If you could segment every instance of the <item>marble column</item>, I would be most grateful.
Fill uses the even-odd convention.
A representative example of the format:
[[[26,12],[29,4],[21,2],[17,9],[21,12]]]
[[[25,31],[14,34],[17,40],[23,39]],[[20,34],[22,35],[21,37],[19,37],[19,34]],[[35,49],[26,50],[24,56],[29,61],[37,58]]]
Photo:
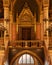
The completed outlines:
[[[5,59],[4,54],[5,53],[4,50],[0,50],[0,65],[4,65],[4,57]]]
[[[48,29],[49,25],[49,21],[48,14],[48,5],[45,5],[43,8],[44,14],[43,12],[44,16],[44,20],[43,18],[44,26],[44,32],[46,35],[46,40],[45,40],[47,48],[48,48],[49,42],[49,35],[47,30],[45,29]]]
[[[41,40],[43,41],[44,32],[44,28],[43,17],[43,11],[41,11],[40,14],[40,18],[41,30]]]
[[[36,32],[36,13],[34,13],[34,32]]]
[[[10,15],[10,31],[9,35],[10,33],[9,38],[11,42],[13,39],[13,12],[14,14],[13,9],[13,3],[11,1],[11,5],[10,8],[11,6]]]
[[[8,42],[8,38],[7,39],[6,34],[8,37],[9,32],[9,0],[3,0],[4,12],[4,26],[6,29],[4,33],[4,42],[5,48],[7,48]]]
[[[12,27],[13,29],[13,20],[12,11],[10,11],[10,36],[9,34],[10,38],[9,36],[11,42],[12,40],[12,36],[13,38],[12,34],[13,35],[12,29],[13,31]]]
[[[50,58],[48,58],[49,54],[48,50],[49,40],[49,32],[47,30],[49,26],[49,19],[48,14],[49,6],[49,2],[48,1],[50,0],[43,0],[43,16],[44,28],[44,32],[45,34],[44,39],[46,47],[46,51],[48,52],[45,52],[45,54],[46,58],[45,58],[48,63],[49,63],[48,59]]]
[[[4,32],[4,39],[5,51],[5,56],[4,60],[7,61],[8,57],[8,47],[9,35],[8,37],[9,31],[9,0],[3,0],[4,13],[4,26],[6,30]]]
[[[18,25],[19,19],[18,14],[17,12],[16,19],[16,28],[17,34],[16,32],[17,36],[17,40],[18,38]]]

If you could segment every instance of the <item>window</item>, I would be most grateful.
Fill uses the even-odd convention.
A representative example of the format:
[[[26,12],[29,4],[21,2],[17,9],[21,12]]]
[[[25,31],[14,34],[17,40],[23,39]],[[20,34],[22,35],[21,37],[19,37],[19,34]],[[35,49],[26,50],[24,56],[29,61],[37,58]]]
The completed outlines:
[[[18,63],[21,64],[34,64],[34,60],[31,55],[27,54],[25,54],[21,56]]]
[[[32,55],[27,54],[23,54],[23,55],[16,59],[14,63],[12,64],[15,65],[41,65],[41,64],[37,58],[35,57],[30,56]]]

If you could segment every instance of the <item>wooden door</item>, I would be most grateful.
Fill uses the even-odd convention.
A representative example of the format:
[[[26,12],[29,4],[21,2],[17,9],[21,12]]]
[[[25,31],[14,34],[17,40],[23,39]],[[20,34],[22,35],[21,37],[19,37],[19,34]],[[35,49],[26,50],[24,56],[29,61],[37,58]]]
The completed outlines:
[[[31,40],[31,28],[22,28],[22,40]]]

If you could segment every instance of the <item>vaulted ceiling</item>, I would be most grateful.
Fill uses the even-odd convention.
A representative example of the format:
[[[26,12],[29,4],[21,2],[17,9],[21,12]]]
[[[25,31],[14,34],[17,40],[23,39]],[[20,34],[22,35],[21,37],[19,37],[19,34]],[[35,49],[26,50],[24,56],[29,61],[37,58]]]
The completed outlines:
[[[42,2],[41,1],[43,0],[16,0],[14,8],[15,15],[17,11],[19,15],[22,10],[25,3],[26,1],[28,5],[33,14],[35,14],[33,13],[39,11],[39,7],[36,1]],[[0,0],[0,18],[3,18],[4,17],[4,13],[3,4],[3,0]],[[50,9],[52,9],[52,0],[50,0]],[[13,1],[15,0],[11,0]]]
[[[37,16],[36,19],[38,20],[39,15],[37,14],[40,12],[39,7],[36,0],[16,0],[15,4],[14,5],[13,12],[14,10],[14,20],[16,16],[17,11],[19,16],[26,2],[28,5],[28,6],[30,9],[33,15],[34,15],[35,12]]]
[[[35,13],[33,12],[37,12],[39,9],[38,5],[36,1],[37,0],[16,0],[15,7],[14,5],[14,10],[16,13],[17,11],[19,15],[22,10],[24,6],[25,2],[27,3],[29,7],[33,14]]]

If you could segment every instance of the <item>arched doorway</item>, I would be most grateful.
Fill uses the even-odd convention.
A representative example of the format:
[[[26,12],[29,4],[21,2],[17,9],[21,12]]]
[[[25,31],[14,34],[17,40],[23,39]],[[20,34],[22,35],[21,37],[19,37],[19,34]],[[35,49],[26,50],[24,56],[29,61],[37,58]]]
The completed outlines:
[[[43,61],[42,61],[38,55],[35,55],[37,54],[30,51],[26,50],[24,51],[23,51],[19,53],[16,54],[13,58],[10,63],[10,65],[44,65]]]

